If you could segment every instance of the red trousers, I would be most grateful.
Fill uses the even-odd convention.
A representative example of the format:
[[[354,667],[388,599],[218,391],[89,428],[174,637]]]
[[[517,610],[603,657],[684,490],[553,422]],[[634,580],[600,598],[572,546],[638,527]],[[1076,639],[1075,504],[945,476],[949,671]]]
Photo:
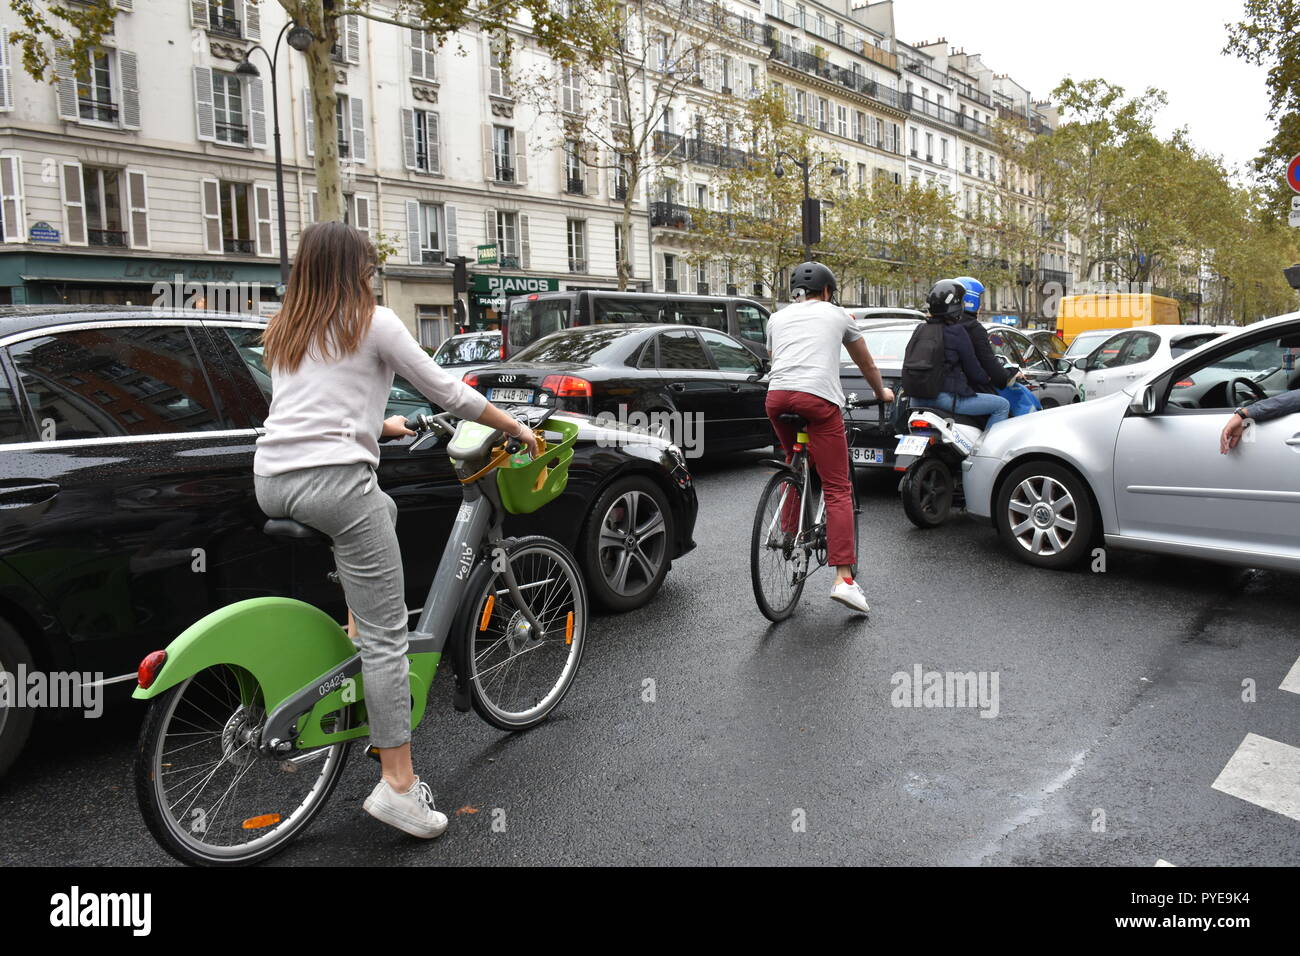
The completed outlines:
[[[786,454],[787,463],[792,458],[797,430],[793,425],[778,420],[778,415],[793,413],[801,416],[807,421],[808,451],[822,484],[827,512],[828,563],[832,566],[848,566],[856,563],[853,504],[848,450],[841,409],[830,401],[805,392],[776,390],[769,391],[766,400],[766,411]]]

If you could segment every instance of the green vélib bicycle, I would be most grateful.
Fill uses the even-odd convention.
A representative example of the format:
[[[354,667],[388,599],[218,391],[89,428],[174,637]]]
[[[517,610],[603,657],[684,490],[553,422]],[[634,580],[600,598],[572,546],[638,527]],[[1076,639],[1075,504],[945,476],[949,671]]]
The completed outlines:
[[[166,851],[184,863],[213,866],[259,863],[287,846],[319,812],[342,776],[350,742],[368,735],[360,654],[341,626],[317,607],[290,598],[270,597],[240,601],[209,614],[141,663],[136,698],[152,702],[140,735],[134,774],[138,800],[148,829]],[[586,587],[575,560],[560,542],[542,536],[503,538],[504,516],[536,511],[564,491],[579,426],[541,409],[522,407],[510,410],[539,434],[539,454],[531,459],[499,430],[445,415],[422,415],[407,424],[419,434],[411,451],[444,436],[464,497],[409,644],[413,730],[424,716],[428,693],[444,652],[452,659],[457,710],[473,709],[491,725],[514,732],[535,726],[550,714],[573,684],[583,653],[588,614]],[[289,519],[271,519],[265,531],[297,538],[328,538]]]

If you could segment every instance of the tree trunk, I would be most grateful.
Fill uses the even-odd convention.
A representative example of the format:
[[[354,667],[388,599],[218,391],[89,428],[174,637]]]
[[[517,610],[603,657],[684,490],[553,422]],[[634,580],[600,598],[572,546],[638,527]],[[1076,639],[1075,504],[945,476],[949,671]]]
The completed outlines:
[[[338,38],[338,21],[336,17],[325,17],[322,0],[279,0],[292,19],[310,29],[316,39],[303,55],[308,68],[309,92],[314,121],[314,166],[316,177],[318,221],[343,221],[344,208],[338,147],[339,135],[337,119],[336,68],[331,59],[331,51]]]

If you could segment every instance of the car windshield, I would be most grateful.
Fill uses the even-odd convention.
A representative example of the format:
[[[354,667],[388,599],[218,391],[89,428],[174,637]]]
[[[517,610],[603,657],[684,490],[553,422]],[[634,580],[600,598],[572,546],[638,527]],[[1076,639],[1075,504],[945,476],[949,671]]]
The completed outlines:
[[[451,366],[496,361],[500,356],[500,339],[498,335],[485,334],[473,336],[455,336],[444,341],[435,354],[434,359],[440,366]]]
[[[627,331],[618,328],[602,327],[588,327],[578,332],[567,332],[550,335],[515,353],[511,358],[511,362],[562,363],[576,362],[587,363],[598,363],[604,352],[626,337]]]
[[[1088,355],[1101,343],[1115,334],[1114,330],[1103,330],[1080,333],[1071,343],[1065,354],[1067,358],[1075,358]]]
[[[902,362],[906,347],[914,331],[914,327],[900,328],[868,329],[863,331],[863,336],[873,360],[887,362]],[[853,364],[846,348],[841,347],[841,364]]]

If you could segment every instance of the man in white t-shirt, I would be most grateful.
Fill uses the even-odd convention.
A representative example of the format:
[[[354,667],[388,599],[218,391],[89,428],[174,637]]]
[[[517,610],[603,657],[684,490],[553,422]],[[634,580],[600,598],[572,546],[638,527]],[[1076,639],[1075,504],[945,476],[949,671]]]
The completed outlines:
[[[766,410],[789,461],[796,443],[796,427],[779,420],[781,414],[794,413],[806,420],[810,456],[821,480],[826,502],[828,561],[837,571],[830,598],[864,614],[870,609],[859,584],[852,578],[851,565],[856,562],[850,464],[842,414],[845,398],[840,383],[840,348],[844,346],[878,399],[892,403],[894,395],[886,386],[852,317],[833,301],[837,283],[831,270],[819,262],[806,262],[794,268],[791,278],[792,304],[774,314],[768,323],[767,342],[771,360]]]

